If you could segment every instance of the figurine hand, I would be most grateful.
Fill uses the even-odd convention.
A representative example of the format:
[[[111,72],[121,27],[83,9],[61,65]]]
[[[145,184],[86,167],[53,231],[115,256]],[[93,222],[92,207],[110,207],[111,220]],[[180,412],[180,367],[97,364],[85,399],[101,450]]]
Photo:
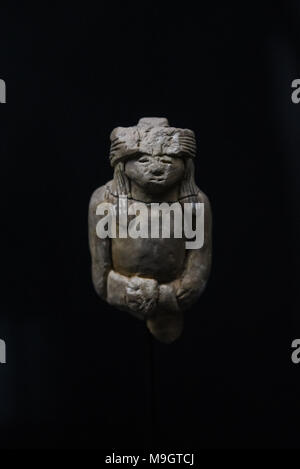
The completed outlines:
[[[186,303],[189,302],[192,292],[189,284],[187,284],[180,279],[177,279],[167,284],[160,285],[159,294],[159,307],[163,308],[166,311],[174,312],[178,310],[178,309],[183,310],[186,308]]]
[[[176,290],[174,282],[171,282],[167,284],[161,284],[159,288],[159,305],[158,303],[159,309],[160,309],[166,312],[169,312],[174,313],[178,310],[178,306],[176,298]]]
[[[131,311],[136,313],[136,315],[142,319],[151,316],[155,309],[157,304],[158,294],[158,285],[156,280],[152,279],[147,279],[141,278],[136,276],[129,279],[128,284],[126,288],[126,300],[127,304]]]
[[[190,282],[187,282],[181,281],[179,287],[177,288],[176,295],[177,301],[179,306],[182,311],[186,310],[189,306],[197,300],[201,293],[201,289],[199,287],[194,289]]]

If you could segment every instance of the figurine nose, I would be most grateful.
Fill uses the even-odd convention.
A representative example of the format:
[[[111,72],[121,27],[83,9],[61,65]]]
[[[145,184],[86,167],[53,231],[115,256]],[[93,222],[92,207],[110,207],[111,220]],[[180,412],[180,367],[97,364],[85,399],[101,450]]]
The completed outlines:
[[[163,168],[160,166],[156,166],[154,167],[153,167],[151,171],[153,175],[157,175],[158,176],[163,174]]]

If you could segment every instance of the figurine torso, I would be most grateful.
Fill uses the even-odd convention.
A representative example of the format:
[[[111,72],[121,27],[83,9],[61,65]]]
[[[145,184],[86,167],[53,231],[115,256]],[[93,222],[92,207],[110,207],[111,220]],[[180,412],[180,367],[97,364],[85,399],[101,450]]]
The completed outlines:
[[[149,236],[146,238],[138,238],[134,239],[129,236],[126,238],[118,238],[111,239],[112,247],[112,259],[113,269],[121,274],[128,276],[135,275],[146,278],[152,278],[160,282],[169,282],[177,278],[182,272],[184,264],[185,254],[185,239],[181,238],[174,238],[174,232],[173,225],[171,222],[170,231],[170,238],[152,238]],[[148,205],[148,213],[144,222],[148,223],[149,232],[151,228],[151,223],[150,219],[151,211],[150,205]],[[128,225],[130,222],[135,216],[128,216]],[[128,208],[135,200],[128,200]],[[161,230],[161,215],[158,222]],[[114,196],[114,204],[117,200]]]
[[[136,275],[147,278],[152,278],[160,282],[170,282],[179,276],[183,269],[185,254],[185,244],[184,239],[176,239],[172,238],[168,239],[145,239],[141,238],[135,239],[130,238],[122,239],[111,239],[112,245],[112,261],[114,270],[124,275]]]

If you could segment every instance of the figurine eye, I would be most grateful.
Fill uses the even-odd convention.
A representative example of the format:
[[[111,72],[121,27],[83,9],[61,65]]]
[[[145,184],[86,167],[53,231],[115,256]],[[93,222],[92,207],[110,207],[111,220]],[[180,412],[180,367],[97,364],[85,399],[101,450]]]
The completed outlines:
[[[170,159],[165,158],[161,159],[161,162],[165,164],[171,164],[172,162],[172,160]]]
[[[149,161],[150,160],[146,157],[141,157],[139,160],[139,162],[144,163],[148,163]]]

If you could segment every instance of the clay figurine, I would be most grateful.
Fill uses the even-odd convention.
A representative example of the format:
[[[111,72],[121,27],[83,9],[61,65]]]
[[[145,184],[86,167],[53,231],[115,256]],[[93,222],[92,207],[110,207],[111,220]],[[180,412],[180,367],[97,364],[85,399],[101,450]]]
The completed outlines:
[[[89,238],[92,263],[92,277],[95,290],[101,298],[118,309],[126,311],[145,321],[150,332],[159,340],[166,343],[171,343],[179,337],[183,328],[183,312],[196,302],[204,290],[209,276],[211,264],[211,211],[208,198],[196,185],[194,179],[194,160],[196,156],[196,146],[194,132],[190,130],[170,127],[167,118],[142,118],[135,127],[116,127],[111,134],[110,162],[114,170],[113,179],[96,190],[91,197],[89,209]],[[203,237],[200,244],[186,243],[195,234],[195,222],[202,220]],[[164,220],[164,226],[169,222],[170,227],[161,227],[163,211],[158,209],[162,203],[171,209]],[[102,235],[106,215],[107,236]],[[184,208],[190,213],[185,219]],[[182,233],[177,232],[179,224],[182,228]],[[188,227],[188,220],[192,222],[193,226]],[[190,228],[192,235],[186,236]],[[155,228],[155,235],[150,228]]]

